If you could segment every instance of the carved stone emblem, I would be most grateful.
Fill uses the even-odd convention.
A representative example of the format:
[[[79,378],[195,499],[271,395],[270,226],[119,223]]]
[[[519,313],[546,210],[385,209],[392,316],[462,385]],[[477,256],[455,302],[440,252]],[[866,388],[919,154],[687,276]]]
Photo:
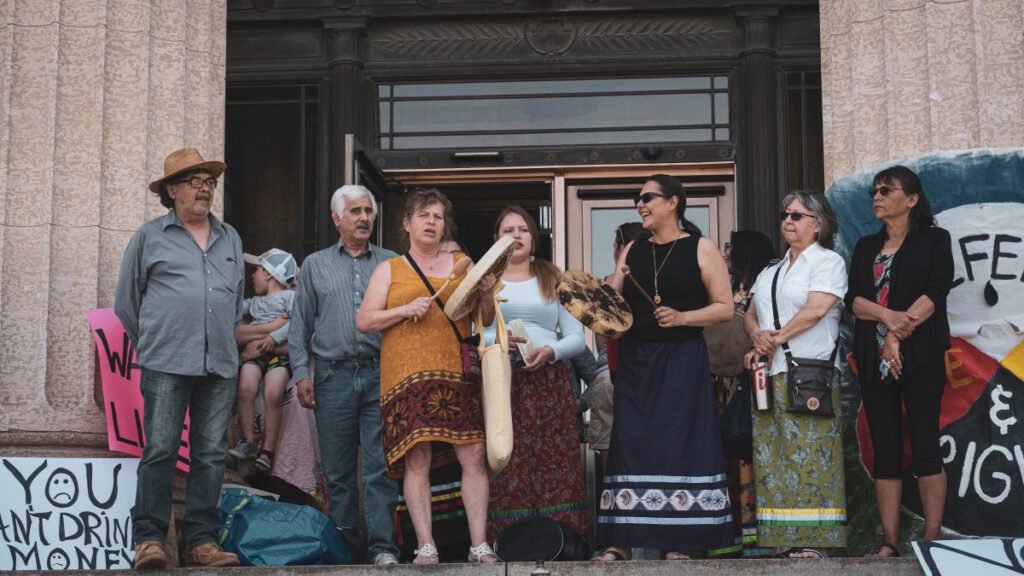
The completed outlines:
[[[565,19],[546,19],[542,20],[535,20],[528,23],[525,30],[526,41],[534,51],[549,56],[563,53],[569,49],[576,39],[577,31],[575,24]]]

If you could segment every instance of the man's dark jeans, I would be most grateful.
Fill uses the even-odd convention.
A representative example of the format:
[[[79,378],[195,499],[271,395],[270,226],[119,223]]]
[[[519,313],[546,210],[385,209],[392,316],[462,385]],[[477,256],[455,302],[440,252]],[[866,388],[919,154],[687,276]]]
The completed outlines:
[[[206,542],[215,542],[220,524],[218,504],[222,484],[226,449],[226,432],[236,395],[236,378],[224,378],[216,375],[186,376],[142,369],[141,388],[145,403],[144,424],[146,443],[138,470],[137,495],[132,514],[134,543],[150,540],[164,541],[168,529],[172,500],[172,484],[186,410],[190,409],[189,445],[190,449],[190,470],[187,481],[186,506],[180,545],[186,551]]]
[[[379,553],[398,553],[392,542],[394,512],[398,497],[397,483],[387,476],[382,441],[380,410],[380,371],[376,359],[330,361],[317,359],[315,364],[314,385],[316,406],[315,413],[323,469],[326,477],[330,503],[330,518],[355,548],[364,543],[360,528],[356,469],[358,447],[362,447],[362,473],[365,486],[365,503],[368,555],[370,561]]]

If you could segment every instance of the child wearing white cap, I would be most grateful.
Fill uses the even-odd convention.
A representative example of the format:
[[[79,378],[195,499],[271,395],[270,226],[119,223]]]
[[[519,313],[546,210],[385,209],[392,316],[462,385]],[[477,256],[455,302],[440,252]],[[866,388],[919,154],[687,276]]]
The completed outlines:
[[[236,458],[247,459],[257,455],[255,466],[260,472],[269,473],[273,466],[282,416],[282,394],[291,374],[288,355],[274,353],[275,348],[287,342],[289,325],[285,323],[282,327],[268,334],[256,346],[263,355],[255,359],[245,361],[241,366],[238,381],[238,409],[243,437],[228,452]],[[290,315],[294,298],[294,290],[290,289],[296,276],[296,262],[292,255],[275,247],[258,257],[248,254],[244,254],[244,261],[258,266],[252,275],[256,297],[243,300],[244,313],[251,316],[251,325],[270,323],[282,315]],[[256,455],[255,429],[255,401],[261,376],[264,380],[265,432],[262,447]]]

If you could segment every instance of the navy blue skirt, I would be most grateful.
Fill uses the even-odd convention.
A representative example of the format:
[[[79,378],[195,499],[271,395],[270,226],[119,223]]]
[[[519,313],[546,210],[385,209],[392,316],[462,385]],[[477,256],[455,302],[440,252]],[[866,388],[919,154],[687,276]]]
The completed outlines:
[[[731,545],[735,537],[713,384],[710,375],[707,347],[703,338],[676,343],[623,340],[619,350],[619,364],[614,383],[614,416],[609,457],[598,513],[597,542],[603,546],[656,548],[665,550],[694,551]]]

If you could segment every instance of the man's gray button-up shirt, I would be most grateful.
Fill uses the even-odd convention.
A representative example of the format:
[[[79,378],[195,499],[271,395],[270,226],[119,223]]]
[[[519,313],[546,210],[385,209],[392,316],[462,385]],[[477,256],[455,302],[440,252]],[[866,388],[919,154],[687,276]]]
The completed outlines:
[[[354,257],[345,250],[343,243],[339,243],[314,253],[307,257],[301,269],[289,326],[289,360],[296,381],[310,378],[308,344],[313,334],[312,353],[315,358],[333,360],[378,356],[381,343],[381,334],[360,334],[356,328],[355,319],[371,275],[380,263],[398,255],[394,252],[369,243],[366,251]]]
[[[126,249],[121,266],[115,296],[115,311],[136,346],[139,364],[144,368],[181,375],[204,375],[212,373],[227,378],[237,377],[239,363],[234,331],[241,319],[244,284],[244,268],[241,239],[233,228],[210,214],[211,229],[206,252],[203,252],[172,209],[166,215],[147,222],[137,230]]]

